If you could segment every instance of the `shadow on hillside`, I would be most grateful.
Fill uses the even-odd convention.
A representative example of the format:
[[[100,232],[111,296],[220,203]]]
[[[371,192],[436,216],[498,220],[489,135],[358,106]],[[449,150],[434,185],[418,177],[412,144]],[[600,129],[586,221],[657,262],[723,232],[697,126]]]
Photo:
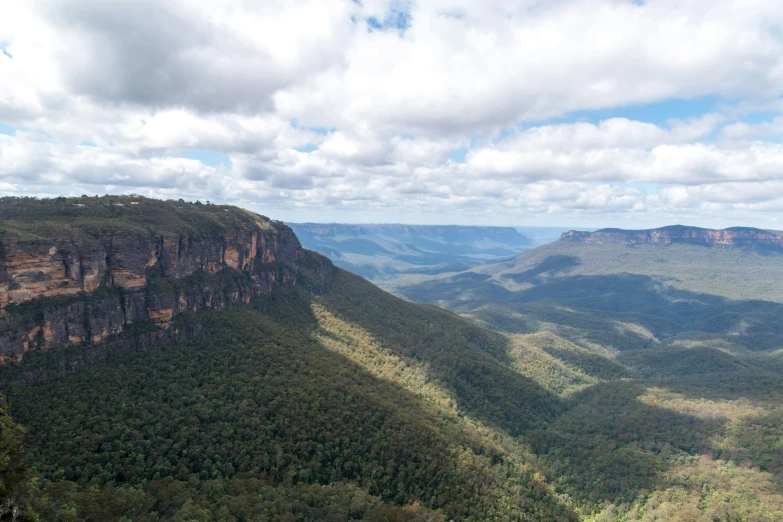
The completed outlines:
[[[644,403],[637,398],[646,391],[642,384],[626,381],[616,381],[592,386],[572,397],[570,409],[551,424],[549,429],[529,434],[533,448],[559,476],[558,482],[562,491],[586,499],[599,508],[605,500],[616,502],[630,502],[642,491],[654,490],[659,484],[660,476],[670,465],[668,457],[681,451],[691,454],[698,454],[709,448],[709,436],[722,427],[719,421],[708,421]]]
[[[738,341],[750,349],[767,349],[783,346],[783,304],[758,300],[734,300],[719,296],[682,290],[666,285],[664,281],[649,276],[625,274],[586,276],[582,275],[550,279],[525,290],[511,291],[501,286],[484,274],[462,274],[446,280],[430,281],[402,289],[401,293],[411,299],[422,302],[446,302],[449,307],[461,311],[472,311],[492,303],[494,312],[507,308],[537,320],[583,330],[588,337],[597,332],[605,332],[589,340],[598,344],[605,342],[621,350],[644,347],[649,341],[631,331],[628,343],[603,337],[618,331],[618,323],[633,323],[641,325],[658,338],[667,338],[682,332],[693,331],[735,335]],[[526,272],[526,280],[532,283],[546,266],[568,266],[572,261],[547,259],[542,267]]]
[[[562,347],[552,344],[540,346],[543,351],[555,358],[573,367],[577,368],[585,374],[601,380],[610,380],[624,378],[633,376],[632,372],[623,366],[608,358],[588,351],[583,349],[573,349],[566,347]]]
[[[718,372],[700,375],[691,375],[659,381],[659,385],[672,392],[697,401],[739,401],[736,405],[737,410],[731,418],[732,422],[724,426],[720,437],[704,442],[708,450],[715,458],[733,462],[738,465],[745,465],[750,462],[761,470],[775,475],[781,491],[783,493],[783,454],[780,450],[780,442],[783,438],[783,411],[779,407],[783,400],[783,376],[765,372],[763,368],[743,368],[732,372]],[[759,415],[753,412],[760,406],[770,413]]]
[[[400,287],[397,293],[412,301],[422,303],[434,303],[447,302],[452,309],[470,309],[489,302],[508,302],[512,300],[514,293],[492,280],[490,275],[471,272],[466,272],[444,279],[440,278]]]
[[[409,303],[388,294],[350,273],[340,271],[330,292],[319,298],[330,311],[346,322],[360,326],[396,355],[427,363],[430,378],[440,382],[454,395],[461,411],[488,424],[497,426],[514,435],[542,426],[561,410],[561,400],[534,381],[508,368],[511,361],[508,355],[509,341],[505,336],[477,326],[447,311],[434,307]]]
[[[729,400],[746,399],[763,404],[777,405],[783,402],[783,375],[767,372],[757,367],[751,367],[732,372],[718,372],[700,375],[691,375],[661,382],[672,391],[696,399],[704,398],[709,400],[724,399]]]
[[[546,258],[533,268],[519,273],[509,274],[503,274],[504,278],[520,283],[540,284],[542,282],[541,275],[548,274],[551,276],[570,272],[582,263],[579,257],[563,255],[553,255]]]
[[[757,300],[740,301],[718,296],[681,290],[664,285],[660,281],[648,276],[623,274],[599,276],[574,276],[547,282],[532,288],[515,293],[513,300],[519,302],[530,302],[550,300],[580,309],[612,313],[621,318],[630,314],[634,321],[648,328],[657,335],[666,336],[667,332],[656,332],[662,320],[674,326],[677,333],[691,330],[711,333],[734,334],[741,338],[745,336],[783,336],[783,304]],[[767,345],[772,339],[766,339]]]
[[[504,301],[513,300],[514,293],[508,290],[496,281],[492,280],[491,275],[466,272],[444,279],[440,279],[418,283],[399,289],[406,298],[419,302],[460,301],[476,302],[487,301]],[[582,263],[576,256],[554,255],[548,257],[536,266],[523,272],[515,274],[506,274],[502,277],[518,283],[538,284],[545,280],[539,277],[547,273],[550,277],[570,272]]]
[[[650,336],[636,328],[629,328],[628,324],[640,324],[652,330],[657,337],[667,337],[675,334],[678,328],[672,322],[659,318],[630,313],[617,314],[598,310],[589,310],[566,306],[553,300],[544,300],[539,302],[525,303],[493,304],[482,307],[471,315],[493,329],[511,333],[533,333],[546,329],[550,329],[559,336],[585,348],[592,349],[591,345],[596,345],[621,351],[645,348],[653,342]]]
[[[778,410],[770,414],[746,418],[739,422],[739,429],[733,430],[731,443],[721,445],[715,448],[717,458],[732,461],[737,464],[751,462],[761,470],[775,475],[782,493],[783,491],[783,452],[780,451],[779,442],[783,437],[783,411]]]
[[[689,348],[678,346],[663,346],[644,350],[631,350],[623,352],[617,356],[616,360],[621,363],[634,368],[641,375],[646,378],[684,377],[714,373],[727,373],[739,371],[750,367],[750,365],[734,356],[719,349],[705,346],[700,346]]]
[[[366,330],[387,348],[400,357],[426,361],[428,372],[454,394],[462,411],[486,424],[498,426],[515,435],[522,435],[558,477],[561,491],[589,501],[597,508],[606,502],[632,501],[640,491],[650,491],[658,487],[662,476],[679,456],[715,452],[712,436],[725,430],[724,419],[703,419],[639,400],[646,388],[644,384],[631,381],[616,381],[594,385],[563,400],[548,392],[535,382],[509,369],[506,337],[470,325],[449,313],[433,307],[410,305],[370,286],[352,274],[340,273],[329,294],[318,298],[335,315]],[[615,369],[596,367],[596,374],[610,373]],[[572,354],[554,350],[556,356],[566,358]],[[719,357],[714,362],[719,365],[732,363]],[[581,362],[596,363],[589,357]]]

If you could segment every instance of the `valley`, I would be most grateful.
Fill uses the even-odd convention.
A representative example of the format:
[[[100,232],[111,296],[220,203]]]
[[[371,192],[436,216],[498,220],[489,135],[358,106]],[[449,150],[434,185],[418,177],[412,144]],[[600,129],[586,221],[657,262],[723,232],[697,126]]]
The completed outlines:
[[[398,224],[353,225],[306,223],[289,223],[304,247],[327,256],[338,266],[366,278],[382,288],[390,290],[424,276],[463,271],[488,262],[508,259],[550,238],[555,231],[548,229],[526,228],[534,239],[511,227],[402,225]]]
[[[774,232],[743,230],[741,241],[695,229],[646,232],[604,231],[571,234],[516,256],[455,273],[430,274],[398,287],[402,300],[304,247],[288,226],[233,207],[154,201],[135,196],[31,201],[4,200],[0,257],[4,304],[0,317],[0,386],[8,402],[3,406],[0,471],[7,510],[17,508],[27,520],[554,520],[559,521],[778,520],[783,512],[783,323],[782,255]]]

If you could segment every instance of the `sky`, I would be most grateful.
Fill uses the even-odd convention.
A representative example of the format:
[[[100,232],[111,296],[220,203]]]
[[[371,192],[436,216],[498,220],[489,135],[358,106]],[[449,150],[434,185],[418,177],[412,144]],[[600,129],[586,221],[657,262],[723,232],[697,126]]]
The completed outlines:
[[[678,223],[714,227],[740,225],[783,229],[783,12],[779,0],[430,0],[426,1],[336,0],[105,1],[7,0],[0,4],[0,195],[46,196],[118,193],[235,204],[283,221],[375,222],[640,228]]]

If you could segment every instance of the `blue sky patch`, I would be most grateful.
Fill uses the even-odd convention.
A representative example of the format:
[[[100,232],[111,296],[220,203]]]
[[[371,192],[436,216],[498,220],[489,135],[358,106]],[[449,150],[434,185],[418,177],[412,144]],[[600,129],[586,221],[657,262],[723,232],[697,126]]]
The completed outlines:
[[[326,135],[337,130],[335,127],[316,127],[301,125],[297,119],[290,120],[290,124],[292,128],[304,130],[313,132],[320,135]]]
[[[765,110],[766,111],[758,111],[749,113],[738,119],[738,121],[749,124],[758,124],[762,123],[771,122],[778,117],[783,116],[782,114],[778,112]]]
[[[462,148],[454,149],[450,152],[449,159],[454,162],[459,163],[465,163],[465,159],[469,149],[464,147]]]
[[[377,30],[392,29],[397,29],[402,35],[411,25],[412,19],[409,2],[399,1],[392,2],[382,21],[375,17],[370,17],[366,19],[368,32],[372,32]]]
[[[0,134],[3,134],[11,136],[16,136],[19,131],[25,132],[45,138],[49,142],[54,142],[55,140],[53,136],[49,133],[43,130],[39,129],[32,129],[25,127],[16,126],[0,122]]]
[[[8,49],[8,42],[0,42],[0,52],[5,56],[10,59],[13,59],[13,57],[7,49]]]
[[[720,112],[723,106],[731,104],[731,101],[715,96],[706,96],[693,99],[675,99],[645,104],[585,111],[578,111],[570,113],[563,117],[537,123],[530,126],[537,126],[543,123],[569,123],[575,121],[594,123],[613,118],[624,118],[632,120],[652,123],[666,128],[668,120],[675,119],[681,120],[699,117],[714,112]]]
[[[318,149],[318,146],[315,145],[311,143],[309,143],[301,147],[297,147],[294,149],[300,152],[309,153],[310,153]]]
[[[662,184],[654,183],[626,183],[621,186],[632,188],[646,192],[648,194],[656,194],[660,188]]]
[[[18,127],[13,126],[0,122],[0,134],[3,134],[11,136],[15,136]]]
[[[191,149],[189,150],[185,150],[178,154],[178,157],[197,160],[208,166],[230,166],[231,164],[230,158],[226,155],[214,151],[208,150]]]

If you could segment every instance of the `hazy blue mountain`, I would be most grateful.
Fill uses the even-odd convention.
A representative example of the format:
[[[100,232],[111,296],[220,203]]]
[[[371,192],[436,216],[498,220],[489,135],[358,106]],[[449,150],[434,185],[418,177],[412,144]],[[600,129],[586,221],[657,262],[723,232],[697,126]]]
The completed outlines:
[[[356,225],[305,223],[288,223],[305,247],[328,256],[339,266],[377,282],[390,282],[397,277],[407,275],[428,275],[465,270],[486,262],[508,259],[532,247],[534,243],[531,239],[511,227],[461,226],[456,225],[442,226],[389,224]]]

